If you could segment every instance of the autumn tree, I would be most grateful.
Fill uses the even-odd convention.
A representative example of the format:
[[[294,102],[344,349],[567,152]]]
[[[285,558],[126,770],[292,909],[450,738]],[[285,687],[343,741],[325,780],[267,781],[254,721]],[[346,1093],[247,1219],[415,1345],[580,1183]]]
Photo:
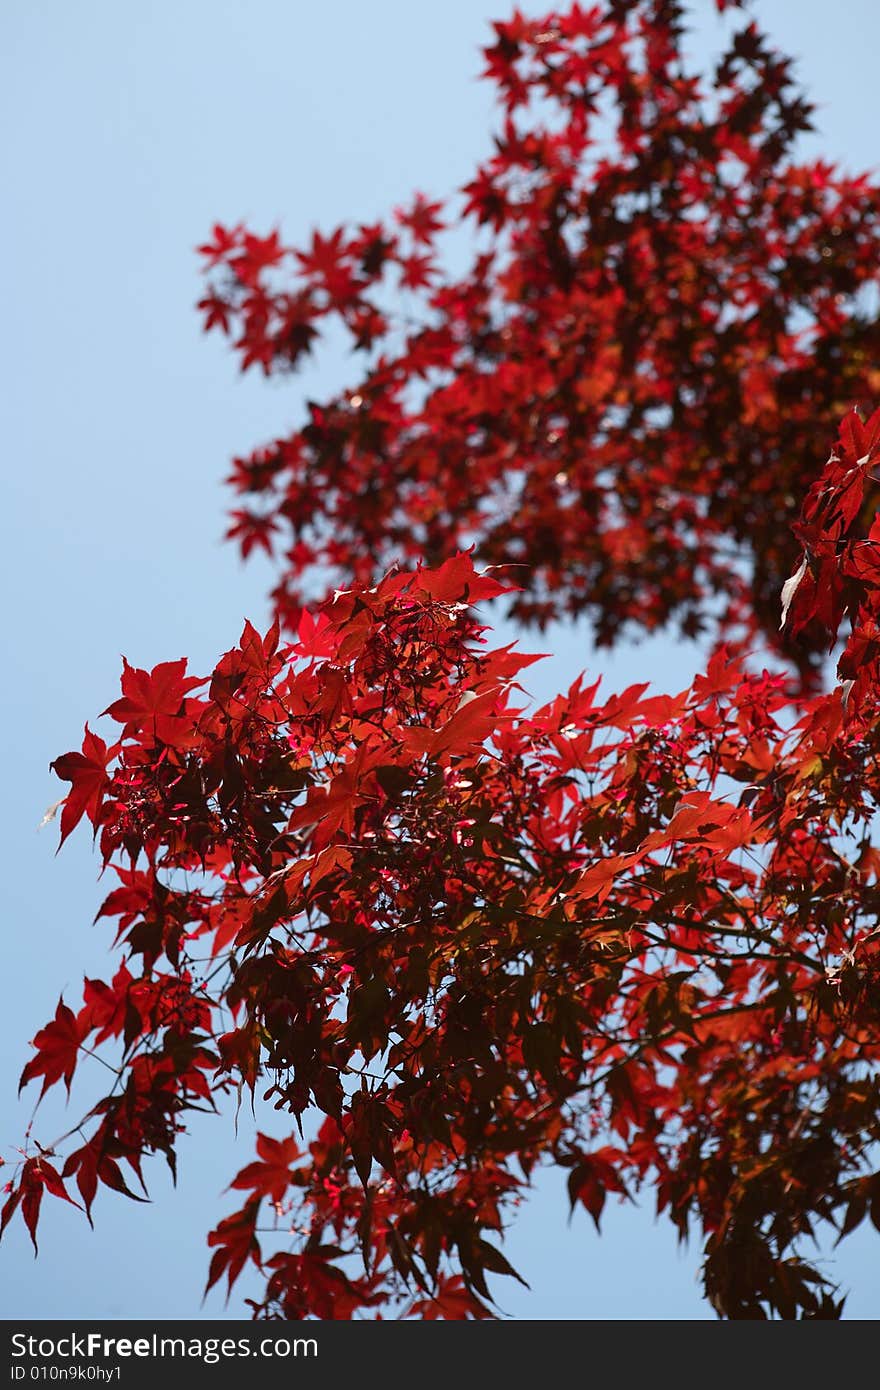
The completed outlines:
[[[880,1228],[878,1023],[880,861],[873,831],[880,786],[880,524],[874,520],[878,460],[876,276],[880,190],[794,153],[811,114],[783,59],[744,15],[712,75],[687,70],[683,7],[669,0],[604,3],[500,23],[485,58],[502,110],[494,152],[448,208],[419,195],[385,224],[339,228],[299,250],[243,227],[216,227],[206,246],[205,327],[229,334],[244,366],[282,375],[319,348],[323,326],[339,320],[362,364],[348,390],[309,407],[301,430],[234,462],[232,539],[278,559],[274,624],[265,635],[250,625],[204,680],[178,662],[124,670],[109,743],[93,732],[52,766],[71,787],[61,813],[61,841],[86,816],[114,882],[99,915],[116,921],[117,969],[39,1030],[21,1081],[68,1087],[96,1050],[112,1056],[113,1084],[59,1153],[32,1143],[8,1184],[2,1227],[20,1210],[33,1238],[44,1193],[91,1208],[101,1186],[134,1196],[150,1154],[174,1164],[188,1113],[243,1095],[291,1118],[289,1138],[259,1137],[257,1156],[232,1180],[242,1204],[210,1234],[209,1287],[253,1265],[266,1276],[256,1318],[491,1317],[495,1276],[517,1276],[502,1251],[503,1234],[538,1169],[561,1167],[572,1203],[599,1221],[608,1195],[650,1193],[681,1234],[702,1241],[705,1296],[722,1317],[839,1317],[844,1299],[805,1254],[813,1233],[845,1235],[867,1216]],[[713,644],[706,670],[684,691],[657,695],[641,684],[607,698],[584,680],[533,712],[516,679],[533,658],[492,645],[478,606],[498,597],[525,626],[586,612],[600,643],[670,624]],[[463,276],[443,273],[442,230],[458,221],[473,229],[474,261]],[[836,648],[837,682],[822,690],[823,663]]]

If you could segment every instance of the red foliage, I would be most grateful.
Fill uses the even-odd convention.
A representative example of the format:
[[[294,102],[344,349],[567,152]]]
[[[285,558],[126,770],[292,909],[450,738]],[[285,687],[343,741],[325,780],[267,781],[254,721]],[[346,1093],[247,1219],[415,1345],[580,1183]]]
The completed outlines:
[[[739,32],[708,96],[678,69],[679,6],[608,1],[600,7],[499,25],[487,59],[508,116],[497,154],[468,188],[469,214],[491,229],[472,274],[454,285],[437,277],[438,206],[420,197],[388,227],[315,236],[292,291],[267,289],[289,255],[277,237],[218,227],[205,253],[226,277],[205,303],[210,322],[236,327],[243,359],[273,369],[307,351],[322,316],[339,314],[362,349],[384,345],[355,394],[313,412],[303,434],[237,467],[241,490],[261,495],[265,516],[236,523],[243,544],[287,524],[297,539],[278,593],[278,620],[264,637],[249,624],[206,681],[187,676],[183,660],[123,673],[112,748],[92,734],[53,766],[72,785],[61,820],[62,840],[85,813],[118,880],[97,915],[116,918],[122,960],[111,982],[87,980],[79,1013],[60,1002],[21,1078],[70,1086],[81,1050],[112,1052],[113,1086],[84,1119],[59,1174],[50,1149],[27,1150],[10,1187],[1,1226],[20,1208],[34,1240],[42,1192],[70,1201],[73,1180],[88,1214],[101,1185],[126,1194],[151,1153],[173,1164],[188,1115],[244,1091],[291,1118],[296,1134],[258,1137],[258,1154],[231,1183],[246,1200],[212,1232],[208,1288],[254,1265],[267,1281],[252,1310],[258,1318],[491,1317],[495,1277],[519,1277],[499,1246],[535,1170],[552,1163],[567,1172],[569,1198],[599,1225],[607,1197],[653,1192],[657,1210],[703,1242],[705,1294],[723,1317],[839,1317],[843,1299],[802,1253],[814,1230],[847,1232],[880,1209],[874,1145],[880,1136],[880,855],[872,837],[880,787],[880,526],[872,513],[880,421],[849,413],[825,470],[808,491],[814,456],[838,397],[863,394],[874,324],[849,312],[874,265],[876,190],[786,158],[806,110],[753,25]],[[811,695],[722,645],[690,688],[654,696],[643,683],[605,699],[584,681],[530,713],[515,678],[534,657],[489,648],[474,605],[512,591],[505,565],[523,577],[512,606],[523,619],[589,607],[605,639],[630,618],[650,628],[675,613],[694,626],[713,592],[727,601],[721,626],[791,635],[805,664],[850,621],[834,691]],[[428,320],[392,353],[374,291],[393,265],[411,283],[430,279]],[[331,560],[355,581],[293,621],[298,571]],[[600,86],[618,113],[614,151],[600,156],[591,142]],[[753,545],[754,582],[743,584],[728,546]],[[537,92],[548,127],[525,126],[527,98]],[[428,563],[375,575],[395,551]],[[501,567],[484,569],[459,548],[466,538]]]
[[[727,638],[757,632],[779,645],[777,595],[796,552],[790,530],[820,451],[849,405],[872,402],[880,385],[877,303],[865,295],[876,280],[880,193],[874,184],[795,154],[812,109],[792,84],[791,67],[751,22],[741,22],[714,74],[690,72],[682,55],[684,7],[671,0],[606,1],[599,5],[499,23],[485,63],[502,111],[494,151],[448,208],[421,195],[386,225],[338,228],[303,253],[240,228],[219,229],[204,251],[212,283],[202,303],[206,325],[230,335],[244,368],[258,363],[267,374],[287,373],[316,348],[328,320],[341,322],[364,363],[348,390],[323,403],[312,402],[303,428],[235,461],[231,481],[240,498],[230,531],[245,555],[257,545],[279,558],[278,612],[294,626],[302,600],[323,590],[328,570],[342,583],[365,582],[395,562],[432,564],[475,543],[480,561],[508,568],[519,586],[511,611],[527,624],[584,611],[604,644],[629,626],[653,630],[673,620],[689,635],[715,623]],[[469,229],[474,261],[459,278],[443,271],[443,226]],[[807,636],[785,647],[806,672],[816,666],[816,648]],[[405,320],[395,311],[394,292],[408,286]]]
[[[334,596],[288,648],[247,628],[198,697],[183,677],[165,721],[129,717],[95,817],[104,858],[122,877],[101,912],[118,917],[127,963],[110,985],[90,980],[79,1016],[60,1005],[22,1079],[70,1080],[78,1043],[123,1038],[118,1086],[93,1110],[94,1135],[65,1164],[89,1207],[98,1183],[124,1190],[120,1160],[139,1174],[144,1153],[173,1155],[186,1112],[244,1085],[300,1120],[315,1109],[328,1117],[313,1143],[261,1137],[257,1158],[232,1183],[251,1196],[214,1234],[209,1285],[253,1262],[268,1272],[261,1316],[345,1317],[390,1304],[417,1316],[484,1316],[490,1299],[487,1276],[513,1273],[496,1243],[535,1166],[550,1160],[569,1170],[569,1195],[599,1222],[606,1195],[651,1187],[682,1233],[694,1223],[706,1238],[706,1289],[727,1315],[832,1313],[839,1306],[794,1248],[818,1219],[841,1225],[861,1210],[867,1146],[877,1135],[875,861],[868,818],[877,786],[877,680],[863,676],[845,708],[842,690],[811,700],[792,727],[782,677],[749,674],[719,653],[706,676],[675,697],[650,697],[641,685],[603,701],[581,682],[533,715],[516,708],[516,650],[487,651],[468,602],[500,587],[460,555],[437,571],[389,575],[377,585]],[[831,531],[812,530],[813,553],[824,554],[851,481],[836,453],[818,490]],[[301,1237],[300,1254],[262,1255],[267,1212],[271,1229]],[[866,621],[878,599],[870,567],[859,561]],[[823,580],[813,584],[812,616],[823,607]],[[807,618],[805,586],[796,595],[798,622]]]

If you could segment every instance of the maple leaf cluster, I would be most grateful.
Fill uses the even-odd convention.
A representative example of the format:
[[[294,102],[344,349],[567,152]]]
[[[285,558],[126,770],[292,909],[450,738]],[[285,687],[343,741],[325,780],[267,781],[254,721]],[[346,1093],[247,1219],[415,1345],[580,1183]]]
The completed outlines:
[[[138,1197],[150,1155],[174,1165],[189,1115],[249,1097],[285,1119],[231,1183],[243,1203],[211,1232],[208,1287],[262,1273],[255,1318],[493,1317],[497,1277],[519,1278],[500,1247],[536,1172],[552,1165],[566,1172],[570,1204],[600,1223],[606,1201],[649,1194],[682,1236],[701,1240],[705,1294],[721,1317],[838,1318],[844,1297],[806,1253],[813,1237],[880,1222],[880,928],[880,855],[874,833],[880,793],[880,533],[875,515],[880,419],[850,410],[815,482],[817,449],[839,400],[866,392],[873,323],[851,308],[875,268],[876,189],[787,159],[807,112],[779,59],[751,24],[738,30],[709,90],[681,66],[681,6],[607,3],[499,25],[486,61],[505,103],[504,138],[468,190],[467,213],[489,229],[472,275],[444,281],[435,254],[441,208],[421,197],[388,227],[334,233],[296,256],[296,289],[268,288],[290,253],[272,236],[219,227],[206,251],[221,277],[202,307],[268,372],[295,363],[334,313],[368,354],[397,332],[376,297],[386,280],[426,295],[426,324],[374,359],[357,391],[312,412],[302,434],[237,464],[238,485],[264,509],[235,521],[243,548],[293,530],[268,633],[249,625],[205,680],[178,661],[123,672],[111,744],[92,732],[52,766],[70,787],[61,816],[62,842],[85,817],[115,884],[97,914],[115,921],[120,962],[110,981],[86,979],[79,1009],[60,1001],[20,1079],[68,1089],[94,1053],[108,1061],[113,1083],[63,1145],[28,1145],[8,1183],[0,1230],[20,1211],[34,1243],[43,1194],[91,1209],[101,1187]],[[676,613],[692,627],[721,602],[721,636],[704,672],[678,694],[653,694],[644,682],[607,697],[583,678],[533,711],[517,679],[535,657],[491,645],[478,605],[505,595],[523,620],[588,609],[607,641],[630,619],[649,629]],[[348,587],[306,606],[298,577],[328,560],[350,577]],[[742,635],[787,647],[805,679],[755,663]],[[810,689],[819,652],[840,657],[833,690]],[[749,542],[756,569],[747,583],[730,549]],[[616,140],[594,144],[611,102]]]
[[[473,544],[482,563],[507,566],[519,585],[511,613],[529,625],[584,612],[600,645],[626,631],[674,625],[691,637],[708,628],[784,646],[806,672],[817,667],[816,647],[778,632],[777,597],[796,552],[790,529],[817,461],[846,409],[877,397],[880,333],[875,299],[880,193],[873,182],[797,156],[796,139],[810,127],[811,108],[793,82],[790,64],[750,22],[736,29],[712,74],[689,71],[682,6],[669,0],[638,0],[497,23],[484,74],[496,87],[502,117],[492,153],[448,208],[420,196],[387,224],[337,229],[300,252],[241,227],[218,227],[204,248],[210,286],[202,303],[206,324],[230,335],[243,367],[284,374],[313,352],[329,319],[342,325],[364,365],[347,390],[310,406],[304,427],[235,461],[231,482],[238,496],[229,532],[245,555],[258,546],[279,559],[276,608],[294,626],[300,602],[321,593],[329,571],[339,583],[367,582],[392,563],[437,562]],[[445,225],[469,230],[474,262],[462,276],[444,273],[440,256]]]

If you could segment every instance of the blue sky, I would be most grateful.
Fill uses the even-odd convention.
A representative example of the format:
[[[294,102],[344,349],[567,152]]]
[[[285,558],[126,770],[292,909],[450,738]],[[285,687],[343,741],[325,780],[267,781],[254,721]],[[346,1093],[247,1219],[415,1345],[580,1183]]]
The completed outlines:
[[[193,305],[199,294],[195,246],[215,219],[281,227],[289,244],[346,218],[369,221],[419,189],[438,196],[460,184],[487,145],[492,92],[475,79],[489,19],[507,11],[484,0],[447,0],[442,9],[399,0],[317,7],[291,0],[197,0],[120,6],[115,0],[27,0],[0,12],[0,97],[5,135],[0,156],[4,192],[2,309],[3,443],[1,527],[7,678],[2,692],[6,789],[0,808],[5,875],[0,1068],[0,1152],[9,1161],[30,1117],[35,1087],[18,1104],[14,1091],[32,1033],[50,1016],[61,991],[76,1001],[84,974],[105,975],[110,965],[107,927],[89,926],[103,894],[87,834],[75,836],[56,859],[57,827],[35,831],[44,811],[62,792],[46,767],[115,696],[122,653],[140,667],[186,654],[200,673],[237,639],[245,616],[264,622],[269,572],[259,561],[243,568],[223,536],[227,459],[295,425],[304,398],[344,381],[347,364],[332,354],[321,367],[280,384],[241,376],[219,340],[202,338]],[[199,1305],[207,1263],[205,1233],[231,1205],[222,1188],[251,1154],[246,1121],[237,1147],[225,1122],[205,1120],[183,1145],[178,1189],[155,1167],[150,1208],[108,1196],[96,1208],[96,1232],[70,1208],[46,1211],[37,1263],[18,1223],[0,1245],[0,1306],[5,1317],[221,1317],[222,1296]],[[677,1251],[674,1234],[644,1210],[609,1208],[600,1240],[583,1212],[568,1227],[562,1181],[546,1180],[528,1206],[506,1248],[534,1287],[498,1290],[504,1309],[520,1318],[696,1318],[709,1316],[695,1284],[698,1251]],[[819,107],[820,134],[805,145],[859,169],[880,165],[872,98],[880,30],[876,0],[852,0],[833,11],[818,0],[757,0],[758,17],[785,50],[801,56],[800,74]],[[580,627],[521,643],[555,651],[531,683],[547,696],[585,666],[607,672],[609,689],[637,676],[679,690],[698,658],[661,640],[597,659]],[[861,1318],[880,1315],[870,1236],[858,1233],[832,1268],[859,1285],[848,1310]],[[45,1142],[80,1116],[82,1091],[70,1105],[48,1102],[34,1132]],[[722,31],[706,0],[696,0],[702,17],[692,45],[702,54],[715,50]]]

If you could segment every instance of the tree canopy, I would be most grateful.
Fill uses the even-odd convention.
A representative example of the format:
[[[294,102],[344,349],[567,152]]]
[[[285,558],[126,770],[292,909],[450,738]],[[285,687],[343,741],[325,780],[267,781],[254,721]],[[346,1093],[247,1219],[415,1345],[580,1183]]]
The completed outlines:
[[[117,968],[39,1030],[21,1082],[68,1088],[94,1052],[111,1058],[112,1086],[61,1145],[29,1144],[8,1185],[1,1228],[20,1212],[35,1243],[43,1193],[91,1209],[100,1186],[135,1197],[150,1154],[174,1164],[189,1113],[244,1099],[287,1117],[287,1137],[260,1133],[257,1156],[232,1180],[242,1205],[211,1231],[208,1288],[255,1265],[266,1277],[255,1318],[492,1317],[497,1276],[521,1278],[502,1253],[503,1235],[536,1172],[551,1164],[566,1172],[570,1202],[599,1224],[607,1198],[649,1194],[683,1236],[701,1240],[705,1295],[721,1317],[840,1317],[844,1296],[808,1257],[811,1236],[879,1222],[880,859],[873,822],[880,793],[880,524],[875,519],[880,432],[876,283],[880,189],[794,152],[811,112],[784,59],[745,15],[713,74],[687,69],[684,7],[669,0],[603,3],[498,23],[485,63],[502,111],[493,153],[448,207],[418,195],[384,224],[338,228],[296,251],[273,233],[217,225],[206,245],[205,327],[228,333],[243,365],[280,376],[320,349],[322,328],[338,319],[361,363],[351,388],[309,408],[301,430],[234,462],[231,538],[276,557],[275,622],[266,634],[250,625],[205,679],[173,660],[146,672],[125,664],[109,742],[92,731],[52,765],[70,788],[61,812],[61,842],[86,818],[114,884],[98,913],[116,923]],[[641,683],[609,697],[582,678],[542,708],[530,709],[517,677],[536,658],[493,644],[479,607],[497,597],[526,627],[585,612],[601,644],[669,624],[712,643],[706,669],[684,690],[660,695]],[[470,226],[474,258],[463,275],[443,270],[443,230]],[[831,651],[837,679],[822,689]]]

